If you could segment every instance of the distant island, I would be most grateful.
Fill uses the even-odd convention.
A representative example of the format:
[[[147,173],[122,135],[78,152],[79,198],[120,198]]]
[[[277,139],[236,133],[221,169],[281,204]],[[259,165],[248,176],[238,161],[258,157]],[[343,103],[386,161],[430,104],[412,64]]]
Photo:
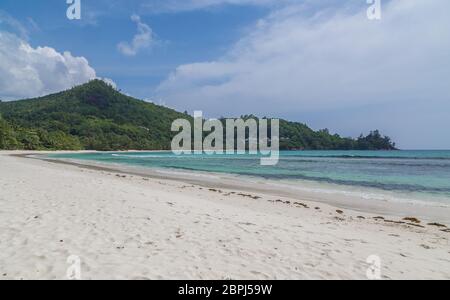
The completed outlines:
[[[89,150],[108,151],[131,150],[170,150],[171,140],[176,133],[171,132],[171,125],[174,120],[181,118],[192,119],[187,113],[181,113],[171,109],[124,95],[106,83],[100,80],[94,80],[87,83],[62,92],[38,98],[7,102],[0,102],[0,149],[7,150]],[[361,135],[357,138],[344,138],[336,134],[332,135],[327,129],[314,131],[305,124],[280,120],[280,150],[395,150],[396,146],[389,137],[383,136],[377,129],[366,136]],[[242,118],[257,118],[251,115]]]

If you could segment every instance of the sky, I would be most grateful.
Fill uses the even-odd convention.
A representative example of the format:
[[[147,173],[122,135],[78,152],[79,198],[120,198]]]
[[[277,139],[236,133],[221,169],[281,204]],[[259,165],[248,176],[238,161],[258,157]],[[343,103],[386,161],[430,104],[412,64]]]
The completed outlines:
[[[450,0],[381,0],[380,20],[370,20],[366,13],[371,4],[363,0],[81,0],[81,20],[68,20],[66,13],[69,6],[65,0],[1,0],[0,5],[0,98],[4,101],[40,96],[69,88],[96,78],[104,79],[128,95],[191,113],[201,109],[206,117],[237,116],[244,114],[282,118],[306,123],[314,129],[328,128],[332,132],[351,137],[377,129],[390,136],[403,149],[450,149]]]

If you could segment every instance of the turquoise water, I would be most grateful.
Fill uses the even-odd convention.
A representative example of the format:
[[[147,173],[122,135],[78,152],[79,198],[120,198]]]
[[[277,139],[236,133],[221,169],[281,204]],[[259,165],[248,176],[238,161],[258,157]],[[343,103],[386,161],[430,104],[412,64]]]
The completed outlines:
[[[287,151],[280,153],[280,160],[277,166],[260,166],[260,156],[248,155],[186,155],[178,156],[168,152],[111,153],[75,154],[65,154],[51,155],[52,157],[87,160],[92,160],[97,162],[123,164],[145,167],[223,173],[251,176],[275,180],[282,180],[297,181],[306,180],[316,182],[323,182],[345,186],[369,187],[381,190],[434,195],[450,199],[450,151]]]

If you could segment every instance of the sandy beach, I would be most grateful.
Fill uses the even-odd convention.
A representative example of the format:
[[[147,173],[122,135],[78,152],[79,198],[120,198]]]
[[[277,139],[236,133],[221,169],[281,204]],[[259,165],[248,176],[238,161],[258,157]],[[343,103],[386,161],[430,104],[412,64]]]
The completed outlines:
[[[176,178],[159,178],[143,174],[106,168],[86,167],[14,156],[24,152],[0,152],[0,279],[67,279],[68,258],[76,255],[81,261],[81,279],[367,279],[368,257],[379,257],[381,279],[450,279],[450,256],[448,220],[450,213],[448,207],[434,208],[420,214],[426,207],[415,209],[416,215],[405,215],[413,211],[396,204],[390,213],[374,209],[351,208],[350,203],[331,203],[306,195],[276,194],[260,189],[230,184],[217,185],[202,179],[189,181]],[[405,216],[416,217],[421,220],[404,220]]]

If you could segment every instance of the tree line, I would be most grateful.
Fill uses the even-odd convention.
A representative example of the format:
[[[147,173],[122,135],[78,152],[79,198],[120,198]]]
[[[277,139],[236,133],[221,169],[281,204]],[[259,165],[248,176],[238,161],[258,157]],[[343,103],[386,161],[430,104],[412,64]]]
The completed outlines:
[[[38,98],[9,102],[0,102],[0,149],[13,150],[83,150],[113,151],[126,150],[169,150],[175,133],[170,131],[173,120],[183,118],[192,121],[193,119],[190,115],[124,95],[101,80],[94,80],[86,84],[78,86],[66,91]],[[355,139],[332,134],[327,129],[314,131],[305,124],[280,120],[280,150],[395,150],[395,145],[389,137],[384,136],[377,130],[361,136]],[[241,118],[257,118],[254,116],[248,115]]]

